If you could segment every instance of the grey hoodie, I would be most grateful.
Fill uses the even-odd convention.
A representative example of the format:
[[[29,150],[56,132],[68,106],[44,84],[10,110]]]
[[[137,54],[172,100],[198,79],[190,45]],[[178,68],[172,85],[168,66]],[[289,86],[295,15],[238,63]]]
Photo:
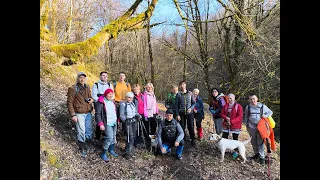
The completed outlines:
[[[257,129],[257,125],[261,118],[260,111],[261,111],[262,103],[258,102],[256,107],[250,104],[245,108],[245,112],[244,125],[245,123],[247,127],[249,127],[253,129]],[[263,104],[263,108],[262,113],[267,117],[271,116],[273,113],[267,106]],[[248,110],[248,106],[250,106],[250,116],[247,115],[249,115]]]

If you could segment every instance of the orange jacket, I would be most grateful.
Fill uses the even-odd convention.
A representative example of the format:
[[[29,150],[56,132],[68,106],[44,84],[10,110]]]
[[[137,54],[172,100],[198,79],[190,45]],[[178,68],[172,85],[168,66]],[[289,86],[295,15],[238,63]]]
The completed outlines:
[[[274,133],[273,129],[272,129],[269,121],[268,118],[261,118],[257,125],[257,128],[265,144],[267,145],[266,143],[266,139],[268,138],[271,145],[271,150],[276,150],[276,146],[274,137]]]

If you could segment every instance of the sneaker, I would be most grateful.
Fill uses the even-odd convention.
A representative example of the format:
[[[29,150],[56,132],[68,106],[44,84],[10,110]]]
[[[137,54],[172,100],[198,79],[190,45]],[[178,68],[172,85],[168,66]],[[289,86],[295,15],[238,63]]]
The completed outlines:
[[[265,159],[263,158],[259,158],[259,162],[261,165],[265,165],[266,163],[265,164]]]
[[[259,158],[259,154],[255,154],[254,156],[249,157],[249,159],[258,159]]]
[[[181,155],[177,155],[177,159],[180,160],[182,160],[182,155],[180,154]]]
[[[85,150],[80,150],[80,153],[81,157],[85,158],[86,156],[87,158],[87,154]]]
[[[195,147],[196,145],[195,141],[193,140],[191,140],[191,146]]]

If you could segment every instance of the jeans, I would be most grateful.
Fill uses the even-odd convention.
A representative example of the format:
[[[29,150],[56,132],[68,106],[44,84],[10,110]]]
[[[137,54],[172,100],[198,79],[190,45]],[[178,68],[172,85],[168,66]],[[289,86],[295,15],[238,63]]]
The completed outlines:
[[[126,154],[129,155],[132,153],[133,146],[136,134],[137,127],[136,120],[135,122],[127,123],[123,122],[125,128],[126,134],[125,132],[126,136],[126,140],[125,144],[126,142],[125,148]]]
[[[92,116],[91,112],[90,112],[86,114],[76,113],[76,115],[78,120],[76,124],[77,136],[77,140],[81,142],[85,142],[86,139],[92,139],[93,130],[92,123]]]
[[[117,127],[116,123],[114,126],[111,126],[105,125],[105,136],[103,138],[103,148],[104,150],[108,150],[109,146],[115,143],[114,139],[116,135]]]
[[[161,151],[162,154],[166,154],[167,152],[171,152],[171,147],[173,147],[175,142],[163,142],[162,146],[166,149],[166,153],[162,153]],[[179,144],[179,146],[177,146],[176,153],[178,155],[182,155],[182,151],[184,146],[184,140],[181,140]]]

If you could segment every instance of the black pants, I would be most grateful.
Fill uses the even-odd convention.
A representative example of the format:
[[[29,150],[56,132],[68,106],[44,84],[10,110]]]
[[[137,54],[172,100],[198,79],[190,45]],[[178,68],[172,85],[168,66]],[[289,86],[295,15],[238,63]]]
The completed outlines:
[[[134,144],[135,146],[139,144],[144,143],[143,140],[144,137],[146,141],[148,136],[147,129],[148,128],[144,125],[146,124],[145,119],[143,115],[144,114],[139,114],[143,117],[139,120],[140,121],[136,123],[137,128]]]
[[[182,114],[179,114],[179,115],[181,119],[182,120],[178,121],[180,124],[184,132],[185,132],[186,126],[187,125],[191,141],[192,140],[196,139],[195,138],[194,125],[194,118],[193,113],[191,113],[186,115]]]
[[[126,154],[130,155],[132,152],[133,147],[136,134],[137,127],[136,120],[135,122],[127,123],[121,123],[123,124],[125,128],[124,129],[126,136],[126,140],[125,144],[126,142],[125,148]]]
[[[229,133],[225,132],[222,132],[222,138],[228,139]],[[233,140],[238,140],[238,138],[239,134],[233,133],[232,134]]]
[[[196,126],[197,128],[201,128],[201,124],[203,119],[203,116],[202,115],[198,113],[194,113],[194,117],[196,120]]]

